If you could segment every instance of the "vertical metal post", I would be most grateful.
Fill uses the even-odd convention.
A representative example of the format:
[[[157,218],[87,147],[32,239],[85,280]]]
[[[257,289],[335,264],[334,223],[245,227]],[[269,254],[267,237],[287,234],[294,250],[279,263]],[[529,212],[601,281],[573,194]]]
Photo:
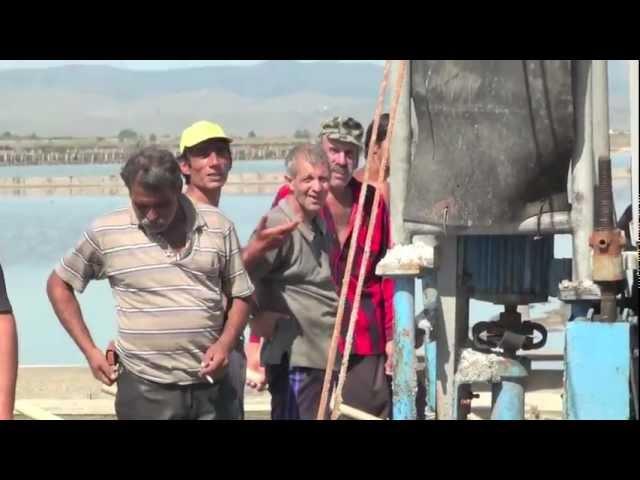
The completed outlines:
[[[424,349],[425,367],[426,406],[425,419],[432,420],[436,418],[437,378],[437,351],[435,331],[436,317],[441,314],[441,310],[440,299],[437,292],[434,287],[435,283],[435,271],[431,270],[422,275],[423,301],[423,310],[426,315],[427,323],[425,327]]]
[[[392,237],[395,244],[407,244],[411,242],[406,233],[404,227],[403,213],[406,194],[406,187],[408,180],[412,138],[411,125],[411,61],[409,61],[396,113],[396,121],[390,146],[390,210]],[[393,62],[391,78],[395,80],[397,76],[398,62]],[[390,91],[394,91],[393,85]]]
[[[462,272],[463,254],[462,243],[457,236],[442,237],[437,273],[436,288],[440,297],[442,308],[441,315],[436,316],[437,320],[435,331],[437,355],[437,372],[436,407],[438,419],[458,419],[459,407],[455,404],[458,400],[455,376],[458,360],[458,351],[463,348],[468,336],[468,330],[469,322],[468,317],[469,297],[462,283]]]
[[[608,88],[608,75],[607,66],[608,62],[605,60],[594,60],[592,66],[592,99],[593,117],[592,121],[593,125],[593,140],[594,162],[597,171],[597,159],[601,157],[610,157],[609,113]]]
[[[415,347],[414,295],[415,281],[413,276],[395,276],[394,306],[394,359],[393,382],[393,420],[415,420],[417,415],[416,410],[416,395],[417,387]]]
[[[576,143],[576,152],[572,160],[571,193],[570,201],[572,205],[571,218],[573,230],[573,259],[572,263],[573,281],[591,281],[591,250],[589,246],[589,237],[593,229],[594,221],[594,194],[595,174],[593,148],[592,107],[592,60],[580,60],[575,63],[575,110],[577,122]]]
[[[394,276],[395,281],[394,304],[394,361],[393,384],[393,418],[399,420],[416,419],[416,393],[417,387],[415,350],[414,297],[415,280],[413,276]],[[392,237],[394,244],[407,244],[411,241],[405,233],[403,217],[404,204],[411,151],[411,62],[409,62],[396,113],[396,121],[390,146],[390,210]],[[391,77],[396,82],[399,62],[393,62]],[[395,91],[395,86],[391,85],[391,91]]]
[[[499,382],[492,384],[492,405],[491,420],[523,420],[525,409],[525,394],[528,376],[531,368],[531,364],[530,360],[524,357],[518,357],[514,356],[503,359],[503,370],[501,373]]]
[[[425,370],[426,380],[426,386],[427,390],[426,395],[426,403],[427,409],[430,414],[437,414],[437,346],[435,340],[430,339],[424,344],[426,366]]]
[[[638,81],[639,71],[639,60],[629,60],[630,96],[630,109],[631,119],[630,124],[631,146],[631,168],[632,190],[632,209],[633,213],[632,232],[632,243],[637,246],[639,232],[638,231],[638,218],[639,213],[638,208],[639,197],[638,182],[638,176],[640,175],[639,166],[639,159],[638,155],[639,151],[638,141],[639,115],[638,103],[639,99],[639,85]]]
[[[608,77],[608,61],[604,60],[594,60],[592,66],[592,99],[593,116],[592,120],[593,130],[593,142],[595,173],[594,179],[595,185],[599,184],[599,166],[598,162],[600,158],[610,158],[609,108]],[[615,205],[613,205],[613,213],[614,223],[617,218],[615,210]]]
[[[617,289],[615,283],[624,279],[620,249],[624,244],[620,232],[615,230],[617,217],[613,200],[612,189],[609,130],[608,80],[607,60],[594,60],[592,66],[593,130],[594,156],[597,160],[597,185],[596,206],[594,206],[594,232],[590,240],[590,245],[593,249],[592,262],[592,277],[600,287],[601,293],[601,313],[600,320],[613,322],[617,320],[616,297]]]
[[[525,388],[526,377],[520,378],[502,378],[501,382],[492,384],[492,391],[493,405],[491,417],[492,420],[524,420]]]

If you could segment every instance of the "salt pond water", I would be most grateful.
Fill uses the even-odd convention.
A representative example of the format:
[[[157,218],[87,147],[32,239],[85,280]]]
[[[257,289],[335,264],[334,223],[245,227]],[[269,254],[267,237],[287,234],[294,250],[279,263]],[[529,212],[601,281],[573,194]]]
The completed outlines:
[[[19,327],[20,349],[20,362],[27,365],[41,364],[56,365],[84,364],[84,359],[54,316],[45,293],[45,282],[52,268],[66,250],[73,246],[83,230],[96,216],[126,205],[127,197],[48,197],[44,198],[0,196],[0,259],[8,284],[8,292],[14,308]],[[79,297],[87,323],[98,345],[104,346],[116,333],[114,304],[108,282],[92,282],[85,292]],[[259,219],[269,208],[272,198],[266,195],[223,195],[221,209],[235,222],[241,242],[245,243]],[[0,167],[0,175],[21,176],[62,175],[62,166],[50,167],[14,167]],[[501,310],[499,306],[473,301],[471,311],[471,322],[489,319]],[[616,181],[615,196],[618,215],[630,202],[630,183]],[[78,175],[88,170],[94,176],[96,169],[106,169],[101,174],[117,173],[115,166],[98,165],[94,166],[70,166],[65,175]],[[571,257],[571,238],[567,235],[558,235],[555,252],[557,257]],[[278,161],[251,162],[276,172],[282,171],[282,162]],[[532,313],[539,314],[558,305],[553,303],[534,306]],[[621,165],[629,161],[628,155],[614,159],[614,164]],[[233,169],[238,171],[250,162],[236,162]],[[561,348],[560,339],[550,339],[554,348]],[[421,295],[416,295],[416,305],[421,308]]]

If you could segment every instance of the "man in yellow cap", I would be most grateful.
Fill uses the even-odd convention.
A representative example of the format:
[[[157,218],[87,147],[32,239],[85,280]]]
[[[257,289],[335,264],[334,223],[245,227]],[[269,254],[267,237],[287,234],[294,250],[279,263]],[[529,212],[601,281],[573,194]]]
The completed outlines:
[[[222,188],[226,182],[232,165],[232,159],[230,146],[232,139],[227,136],[220,125],[206,121],[198,121],[187,128],[183,131],[180,142],[180,155],[179,159],[182,172],[188,181],[186,193],[192,200],[218,207]]]
[[[179,162],[181,170],[187,181],[186,195],[196,203],[218,207],[222,189],[226,182],[232,165],[232,156],[230,146],[233,139],[226,135],[222,127],[218,124],[207,121],[198,121],[184,130],[181,137]],[[266,215],[261,220],[251,242],[242,250],[242,258],[246,268],[250,268],[269,251],[280,246],[288,235],[296,228],[298,222],[291,222],[271,228],[266,228]],[[229,362],[229,369],[237,394],[243,402],[247,363],[243,348],[244,341],[242,337],[237,348],[232,352]]]

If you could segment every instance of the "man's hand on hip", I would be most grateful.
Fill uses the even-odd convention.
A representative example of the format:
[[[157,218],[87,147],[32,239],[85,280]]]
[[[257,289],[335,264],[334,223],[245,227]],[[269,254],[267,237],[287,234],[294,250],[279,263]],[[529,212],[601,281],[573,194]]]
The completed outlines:
[[[110,386],[114,383],[117,377],[116,367],[109,365],[104,353],[99,348],[95,347],[87,353],[86,357],[95,378],[105,385]]]

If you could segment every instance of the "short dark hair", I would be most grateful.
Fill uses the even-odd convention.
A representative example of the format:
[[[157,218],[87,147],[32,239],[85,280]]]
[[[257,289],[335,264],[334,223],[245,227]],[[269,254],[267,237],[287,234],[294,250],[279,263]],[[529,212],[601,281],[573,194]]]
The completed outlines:
[[[170,151],[153,146],[149,146],[142,149],[131,155],[121,170],[121,177],[128,189],[131,190],[135,181],[139,181],[144,189],[152,191],[158,191],[166,189],[172,189],[180,193],[183,183],[180,168],[174,156]]]
[[[376,140],[376,144],[380,145],[386,139],[389,121],[389,113],[384,113],[380,115]],[[374,120],[369,125],[366,131],[364,146],[364,151],[365,159],[368,155],[368,151],[373,129]]]
[[[184,153],[183,153],[176,156],[176,160],[179,165],[188,162],[188,159],[186,158]],[[185,173],[181,171],[181,172],[184,182],[185,185],[190,185],[191,181],[190,175]]]

